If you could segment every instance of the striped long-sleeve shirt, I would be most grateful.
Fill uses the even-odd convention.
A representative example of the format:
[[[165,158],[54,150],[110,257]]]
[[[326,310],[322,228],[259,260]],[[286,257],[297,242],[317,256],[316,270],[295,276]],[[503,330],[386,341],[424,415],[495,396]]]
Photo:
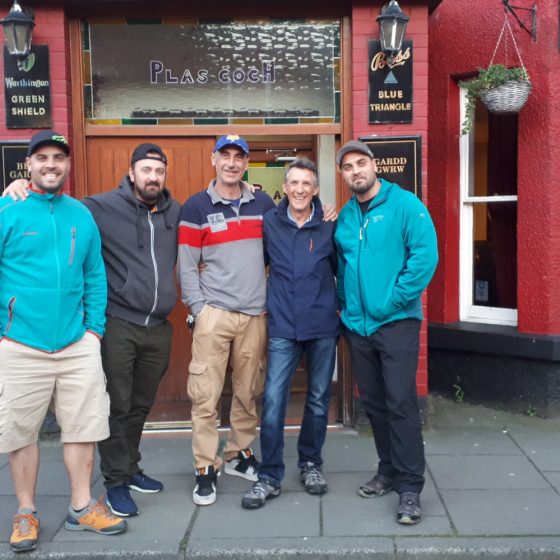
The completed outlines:
[[[207,304],[230,311],[236,311],[252,315],[259,315],[265,310],[266,292],[265,265],[263,251],[263,215],[275,205],[266,193],[259,191],[252,194],[245,184],[241,183],[242,193],[239,205],[221,198],[216,191],[213,180],[206,191],[195,194],[186,201],[181,210],[179,229],[178,273],[183,301],[195,315]],[[204,261],[205,267],[203,271],[199,271],[199,261]]]

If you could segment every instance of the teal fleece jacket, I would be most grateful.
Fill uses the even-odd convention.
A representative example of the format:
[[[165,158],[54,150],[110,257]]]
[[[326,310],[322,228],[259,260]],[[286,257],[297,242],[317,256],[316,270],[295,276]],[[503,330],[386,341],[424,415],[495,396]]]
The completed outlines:
[[[89,210],[81,203],[67,196],[30,192],[27,200],[13,201],[8,197],[0,199],[0,331],[2,336],[44,351],[55,352],[77,341],[89,330],[100,336],[104,333],[107,290],[105,270],[101,254],[101,243],[98,229]]]
[[[342,321],[346,328],[363,336],[370,336],[385,324],[398,320],[410,318],[422,319],[421,294],[432,278],[438,259],[436,235],[432,220],[424,204],[413,194],[402,189],[397,185],[381,179],[381,188],[363,216],[355,195],[344,207],[339,215],[335,236],[335,241],[339,255],[338,280],[339,299],[342,311]]]

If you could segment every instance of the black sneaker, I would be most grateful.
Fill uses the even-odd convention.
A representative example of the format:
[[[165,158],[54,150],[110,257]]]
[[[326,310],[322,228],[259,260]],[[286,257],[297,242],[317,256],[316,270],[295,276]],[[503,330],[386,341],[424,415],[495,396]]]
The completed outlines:
[[[399,504],[397,512],[397,521],[402,524],[411,525],[419,523],[422,517],[422,513],[419,493],[413,492],[405,492],[399,495]]]
[[[301,481],[304,485],[306,490],[309,494],[318,495],[326,493],[328,489],[327,483],[321,471],[320,467],[310,462],[309,462],[301,469],[300,476]]]
[[[258,480],[253,486],[251,490],[245,494],[242,500],[242,507],[248,509],[256,509],[264,506],[267,499],[279,496],[281,492],[280,486],[274,486],[267,481],[263,480]]]
[[[148,476],[141,471],[131,476],[129,482],[129,488],[136,491],[143,493],[157,493],[163,490],[164,486],[163,483],[159,481]]]
[[[196,505],[212,505],[216,500],[216,489],[218,473],[216,473],[213,465],[205,467],[196,470],[196,484],[193,493],[193,500]]]
[[[125,484],[108,488],[106,502],[108,506],[113,514],[122,517],[131,517],[139,514],[139,509],[130,494],[129,487]]]
[[[224,468],[224,472],[229,475],[238,476],[254,482],[258,481],[257,472],[258,463],[251,449],[248,448],[238,452],[237,457],[226,462]]]
[[[393,480],[389,477],[377,473],[371,480],[361,486],[358,491],[359,495],[366,498],[383,496],[393,490]]]

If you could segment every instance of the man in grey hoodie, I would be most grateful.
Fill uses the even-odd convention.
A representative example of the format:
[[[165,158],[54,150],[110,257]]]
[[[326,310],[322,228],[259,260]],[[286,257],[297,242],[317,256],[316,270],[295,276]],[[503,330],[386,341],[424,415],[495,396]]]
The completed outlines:
[[[101,469],[107,489],[107,501],[113,513],[124,517],[137,515],[139,511],[130,494],[130,489],[145,493],[155,493],[163,490],[163,485],[142,472],[139,465],[141,457],[139,445],[145,420],[154,402],[159,383],[168,366],[173,328],[167,318],[176,303],[176,288],[173,271],[177,256],[177,227],[180,207],[166,188],[167,158],[157,144],[141,144],[133,151],[129,172],[115,190],[85,198],[84,203],[92,213],[101,233],[103,254],[108,278],[108,296],[106,332],[102,342],[103,365],[107,378],[107,389],[111,398],[110,438],[98,444],[101,461]]]
[[[175,267],[177,256],[177,229],[180,207],[166,188],[167,157],[157,144],[141,144],[133,151],[129,171],[115,190],[85,198],[83,202],[92,213],[101,235],[103,256],[108,284],[107,322],[101,350],[108,391],[111,401],[110,438],[98,444],[109,506],[114,514],[125,517],[137,515],[139,511],[130,494],[130,489],[146,493],[156,493],[163,489],[162,483],[144,474],[139,466],[140,459],[139,446],[144,423],[154,401],[159,383],[167,368],[171,349],[172,328],[167,318],[176,303]],[[28,182],[22,179],[9,185],[3,195],[26,198]]]

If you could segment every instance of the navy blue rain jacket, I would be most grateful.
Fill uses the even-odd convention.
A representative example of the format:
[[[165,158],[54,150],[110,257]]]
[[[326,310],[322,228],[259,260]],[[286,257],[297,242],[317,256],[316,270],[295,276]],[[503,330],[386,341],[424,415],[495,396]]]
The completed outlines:
[[[284,198],[277,207],[266,213],[264,217],[264,239],[265,255],[270,265],[267,292],[268,336],[301,341],[322,338],[335,337],[339,335],[339,320],[337,312],[337,290],[335,280],[337,261],[334,237],[335,222],[324,222],[321,203],[318,197],[314,199],[314,217],[300,228],[287,217],[288,199]]]

